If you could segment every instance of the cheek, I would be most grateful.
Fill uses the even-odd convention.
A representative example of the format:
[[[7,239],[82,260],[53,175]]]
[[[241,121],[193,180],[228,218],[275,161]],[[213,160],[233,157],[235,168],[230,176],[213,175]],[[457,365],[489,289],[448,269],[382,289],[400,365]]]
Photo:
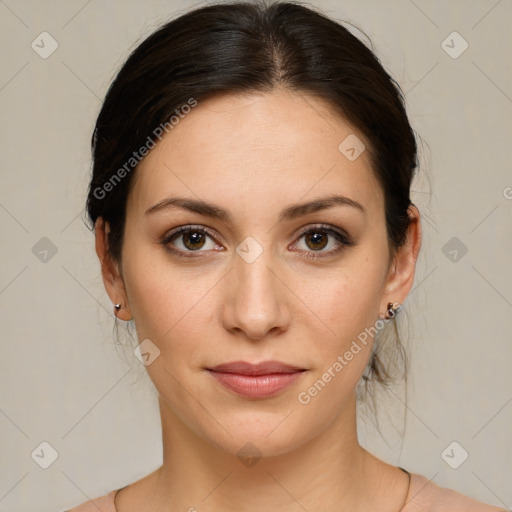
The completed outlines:
[[[307,303],[311,311],[312,319],[306,323],[319,327],[322,332],[311,332],[311,339],[315,339],[315,370],[307,384],[306,397],[323,396],[316,401],[318,406],[341,406],[339,399],[354,389],[368,363],[375,333],[374,327],[378,318],[383,268],[374,260],[364,258],[358,260],[357,264],[350,265],[314,286],[304,284],[301,292],[302,296],[309,297]]]
[[[332,338],[335,337],[339,340],[337,349],[341,349],[343,344],[356,337],[367,328],[374,325],[378,317],[381,294],[381,270],[376,265],[372,268],[367,264],[362,264],[343,271],[339,274],[323,281],[320,286],[316,286],[308,291],[301,292],[312,298],[308,303],[313,313],[323,321]]]
[[[197,272],[178,270],[163,257],[155,258],[154,249],[152,254],[132,248],[132,252],[125,251],[131,256],[124,265],[125,283],[139,340],[149,339],[158,346],[166,361],[176,361],[176,354],[186,357],[193,353],[200,343],[204,341],[204,325],[211,325],[214,310],[209,293],[219,278],[204,272],[199,277]],[[166,357],[168,353],[174,357]]]

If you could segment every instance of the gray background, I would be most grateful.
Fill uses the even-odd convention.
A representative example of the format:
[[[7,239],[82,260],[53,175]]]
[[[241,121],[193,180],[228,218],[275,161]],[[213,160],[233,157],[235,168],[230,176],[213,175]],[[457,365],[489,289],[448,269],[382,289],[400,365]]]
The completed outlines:
[[[55,512],[128,484],[154,470],[161,462],[160,427],[155,395],[147,379],[141,378],[134,356],[127,366],[114,346],[112,307],[103,288],[92,236],[82,221],[90,162],[89,142],[94,121],[111,79],[134,45],[166,19],[199,4],[181,1],[0,0],[0,39],[2,46],[0,74],[1,142],[0,230],[0,327],[2,334],[0,417],[0,512],[37,510]],[[422,163],[412,197],[423,213],[423,245],[414,286],[400,322],[409,318],[408,348],[413,360],[406,403],[398,391],[381,418],[384,440],[367,421],[360,424],[361,443],[378,456],[480,500],[511,509],[512,353],[512,183],[511,162],[512,76],[510,67],[512,4],[510,0],[453,1],[399,0],[387,1],[319,0],[313,3],[333,17],[353,22],[368,34],[380,59],[403,88],[412,125],[425,142],[421,146]],[[59,456],[47,469],[40,468],[41,448],[43,440],[51,444]],[[45,59],[30,46],[34,40],[39,53],[51,49],[49,36],[38,36],[45,30],[58,42],[58,49]],[[462,458],[464,448],[470,455],[456,470],[450,467]],[[456,30],[469,45],[461,55],[463,40],[449,35]],[[405,411],[407,421],[403,442],[399,436]],[[445,450],[454,440],[458,443],[447,459]]]

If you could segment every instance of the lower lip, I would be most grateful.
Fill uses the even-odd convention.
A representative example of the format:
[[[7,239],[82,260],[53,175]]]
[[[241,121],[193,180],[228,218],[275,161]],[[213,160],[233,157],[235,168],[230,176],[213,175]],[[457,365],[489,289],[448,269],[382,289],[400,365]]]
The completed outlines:
[[[272,396],[277,394],[297,380],[305,372],[301,371],[286,373],[278,373],[262,375],[246,375],[231,373],[211,371],[208,372],[219,382],[225,387],[239,395],[250,398],[263,398]]]

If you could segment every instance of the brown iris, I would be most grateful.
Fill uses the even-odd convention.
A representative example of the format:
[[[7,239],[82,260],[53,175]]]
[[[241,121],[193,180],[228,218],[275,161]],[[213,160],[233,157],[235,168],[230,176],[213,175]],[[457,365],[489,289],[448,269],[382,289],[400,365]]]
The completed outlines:
[[[195,250],[199,249],[203,247],[205,242],[205,234],[197,231],[190,231],[190,232],[182,234],[184,246],[191,250]]]
[[[315,231],[305,236],[306,243],[310,249],[316,249],[314,250],[322,249],[326,246],[328,239],[328,234],[317,231]],[[312,245],[308,244],[308,240],[312,240]]]

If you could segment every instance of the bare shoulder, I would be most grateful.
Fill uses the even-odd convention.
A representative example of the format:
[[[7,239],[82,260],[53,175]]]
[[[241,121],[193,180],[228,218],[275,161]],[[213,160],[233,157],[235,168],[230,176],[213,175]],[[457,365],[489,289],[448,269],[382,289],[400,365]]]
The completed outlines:
[[[500,507],[481,502],[460,493],[454,490],[441,488],[442,490],[432,507],[432,512],[510,512],[505,509]]]
[[[433,503],[432,512],[510,512],[505,509],[475,500],[454,490],[441,488],[442,491],[434,504]]]
[[[511,512],[504,508],[491,505],[478,501],[455,490],[439,486],[422,475],[416,474],[411,474],[411,488],[406,506],[403,510],[403,512],[470,512]]]

